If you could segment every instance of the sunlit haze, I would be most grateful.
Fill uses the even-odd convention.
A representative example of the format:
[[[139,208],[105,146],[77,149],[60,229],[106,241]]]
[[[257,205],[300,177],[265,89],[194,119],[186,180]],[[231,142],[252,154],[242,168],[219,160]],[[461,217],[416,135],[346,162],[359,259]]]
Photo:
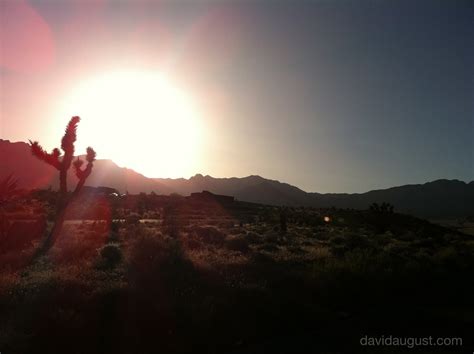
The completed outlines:
[[[373,189],[445,178],[469,181],[474,178],[473,146],[474,86],[473,5],[467,1],[363,1],[357,2],[339,1],[99,1],[6,0],[0,2],[0,37],[1,43],[0,138],[15,141],[38,140],[49,150],[57,146],[67,122],[73,115],[81,116],[77,146],[79,154],[89,145],[95,147],[98,159],[109,159],[150,177],[189,177],[198,173],[221,177],[257,175],[290,183],[307,191],[328,192],[362,192]]]
[[[149,177],[161,176],[176,177],[189,176],[199,169],[201,161],[201,147],[204,136],[197,108],[191,97],[161,73],[150,71],[113,71],[105,73],[99,73],[83,80],[66,95],[57,116],[57,125],[60,126],[69,111],[84,118],[78,132],[80,137],[79,151],[85,151],[86,145],[92,145],[104,156],[112,159],[121,166],[137,170]]]

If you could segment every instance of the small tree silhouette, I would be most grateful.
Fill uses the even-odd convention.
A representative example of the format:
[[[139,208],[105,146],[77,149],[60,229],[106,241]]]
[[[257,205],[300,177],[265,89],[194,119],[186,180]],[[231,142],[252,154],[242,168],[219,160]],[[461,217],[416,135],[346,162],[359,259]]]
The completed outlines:
[[[64,152],[64,156],[60,160],[61,152],[57,147],[50,153],[46,152],[37,141],[32,142],[30,139],[31,150],[34,156],[54,167],[59,171],[60,185],[60,191],[64,199],[67,193],[67,172],[71,165],[75,150],[74,146],[77,136],[76,132],[77,130],[77,125],[81,119],[77,116],[73,116],[69,122],[65,130],[65,133],[61,141],[61,148]]]
[[[369,206],[369,210],[375,213],[389,214],[393,214],[394,210],[394,206],[388,203],[384,202],[380,205],[377,203],[373,203]]]
[[[46,250],[53,245],[60,233],[64,222],[66,210],[68,205],[79,193],[88,177],[91,173],[96,156],[96,152],[90,147],[87,148],[86,155],[87,166],[83,168],[84,161],[78,157],[73,164],[75,172],[78,182],[71,196],[68,196],[67,179],[68,170],[71,166],[74,157],[77,126],[81,117],[73,116],[66,127],[64,136],[61,141],[61,148],[64,152],[64,155],[61,159],[61,151],[57,148],[53,149],[51,153],[46,152],[37,141],[30,141],[31,152],[34,156],[57,169],[59,171],[60,189],[60,199],[58,206],[56,220],[52,230],[45,244]]]
[[[370,213],[371,211],[371,216],[372,222],[378,232],[385,232],[393,221],[394,206],[388,203],[384,202],[380,205],[377,203],[372,203],[369,207]]]

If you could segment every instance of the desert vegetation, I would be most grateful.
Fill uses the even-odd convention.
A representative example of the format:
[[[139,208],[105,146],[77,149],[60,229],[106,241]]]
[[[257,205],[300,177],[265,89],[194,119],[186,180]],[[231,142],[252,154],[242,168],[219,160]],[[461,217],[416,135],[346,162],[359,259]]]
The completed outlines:
[[[35,156],[59,171],[60,193],[57,205],[57,210],[54,225],[48,237],[44,243],[44,249],[47,250],[52,246],[61,233],[68,206],[78,195],[92,171],[94,161],[96,157],[96,153],[93,148],[88,147],[86,157],[87,165],[83,167],[84,162],[79,156],[72,164],[75,150],[75,144],[77,137],[77,126],[80,121],[80,117],[74,115],[67,125],[61,141],[61,148],[65,154],[61,158],[61,152],[58,148],[54,148],[51,153],[46,152],[37,141],[30,141],[31,152]],[[74,166],[74,171],[78,181],[74,190],[70,195],[67,184],[67,177],[71,164]]]
[[[463,337],[467,346],[472,313],[473,285],[472,281],[474,241],[471,236],[412,217],[396,213],[390,206],[372,207],[364,211],[344,209],[284,208],[239,202],[225,204],[209,201],[198,201],[176,195],[166,197],[153,194],[123,195],[98,193],[95,189],[82,194],[68,207],[61,235],[47,253],[38,258],[32,257],[54,226],[60,193],[44,190],[17,197],[3,209],[9,220],[8,235],[0,239],[0,348],[7,353],[174,353],[195,352],[218,353],[255,353],[269,350],[279,353],[313,351],[330,353],[348,350],[370,352],[371,348],[358,346],[359,337],[367,334],[432,335]]]

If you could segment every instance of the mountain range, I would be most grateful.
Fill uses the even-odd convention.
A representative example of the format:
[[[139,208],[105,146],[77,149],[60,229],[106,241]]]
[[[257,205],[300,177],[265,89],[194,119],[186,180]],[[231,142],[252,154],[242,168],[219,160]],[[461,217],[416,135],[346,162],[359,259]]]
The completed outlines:
[[[398,211],[426,218],[445,218],[474,216],[474,180],[468,183],[457,180],[438,180],[422,184],[405,185],[362,193],[308,193],[292,185],[254,175],[241,178],[216,178],[199,174],[187,179],[148,178],[133,170],[120,167],[111,160],[96,160],[92,174],[87,181],[88,186],[106,186],[114,188],[123,193],[128,192],[133,194],[141,192],[163,194],[177,193],[183,195],[206,190],[219,194],[232,195],[238,200],[273,205],[328,207],[365,209],[372,203],[389,202]],[[0,139],[0,179],[12,174],[17,178],[19,187],[27,189],[57,187],[58,183],[57,171],[32,156],[29,145],[23,142],[12,142]],[[75,184],[75,178],[71,172],[69,185]]]

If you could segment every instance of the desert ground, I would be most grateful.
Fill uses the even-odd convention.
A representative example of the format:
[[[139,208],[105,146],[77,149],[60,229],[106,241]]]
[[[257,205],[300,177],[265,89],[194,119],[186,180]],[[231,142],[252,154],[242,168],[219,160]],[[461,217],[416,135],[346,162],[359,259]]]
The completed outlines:
[[[360,345],[361,337],[381,335],[463,337],[463,351],[471,344],[474,315],[473,299],[474,241],[471,235],[386,209],[374,208],[363,210],[300,208],[285,208],[233,201],[224,203],[212,200],[194,200],[175,195],[167,197],[153,195],[97,196],[84,197],[72,207],[59,239],[45,255],[38,252],[54,220],[56,192],[43,190],[25,195],[3,208],[0,252],[0,351],[7,354],[32,353],[261,353],[414,352],[407,347],[373,347]],[[459,347],[420,347],[417,352],[462,352]]]

